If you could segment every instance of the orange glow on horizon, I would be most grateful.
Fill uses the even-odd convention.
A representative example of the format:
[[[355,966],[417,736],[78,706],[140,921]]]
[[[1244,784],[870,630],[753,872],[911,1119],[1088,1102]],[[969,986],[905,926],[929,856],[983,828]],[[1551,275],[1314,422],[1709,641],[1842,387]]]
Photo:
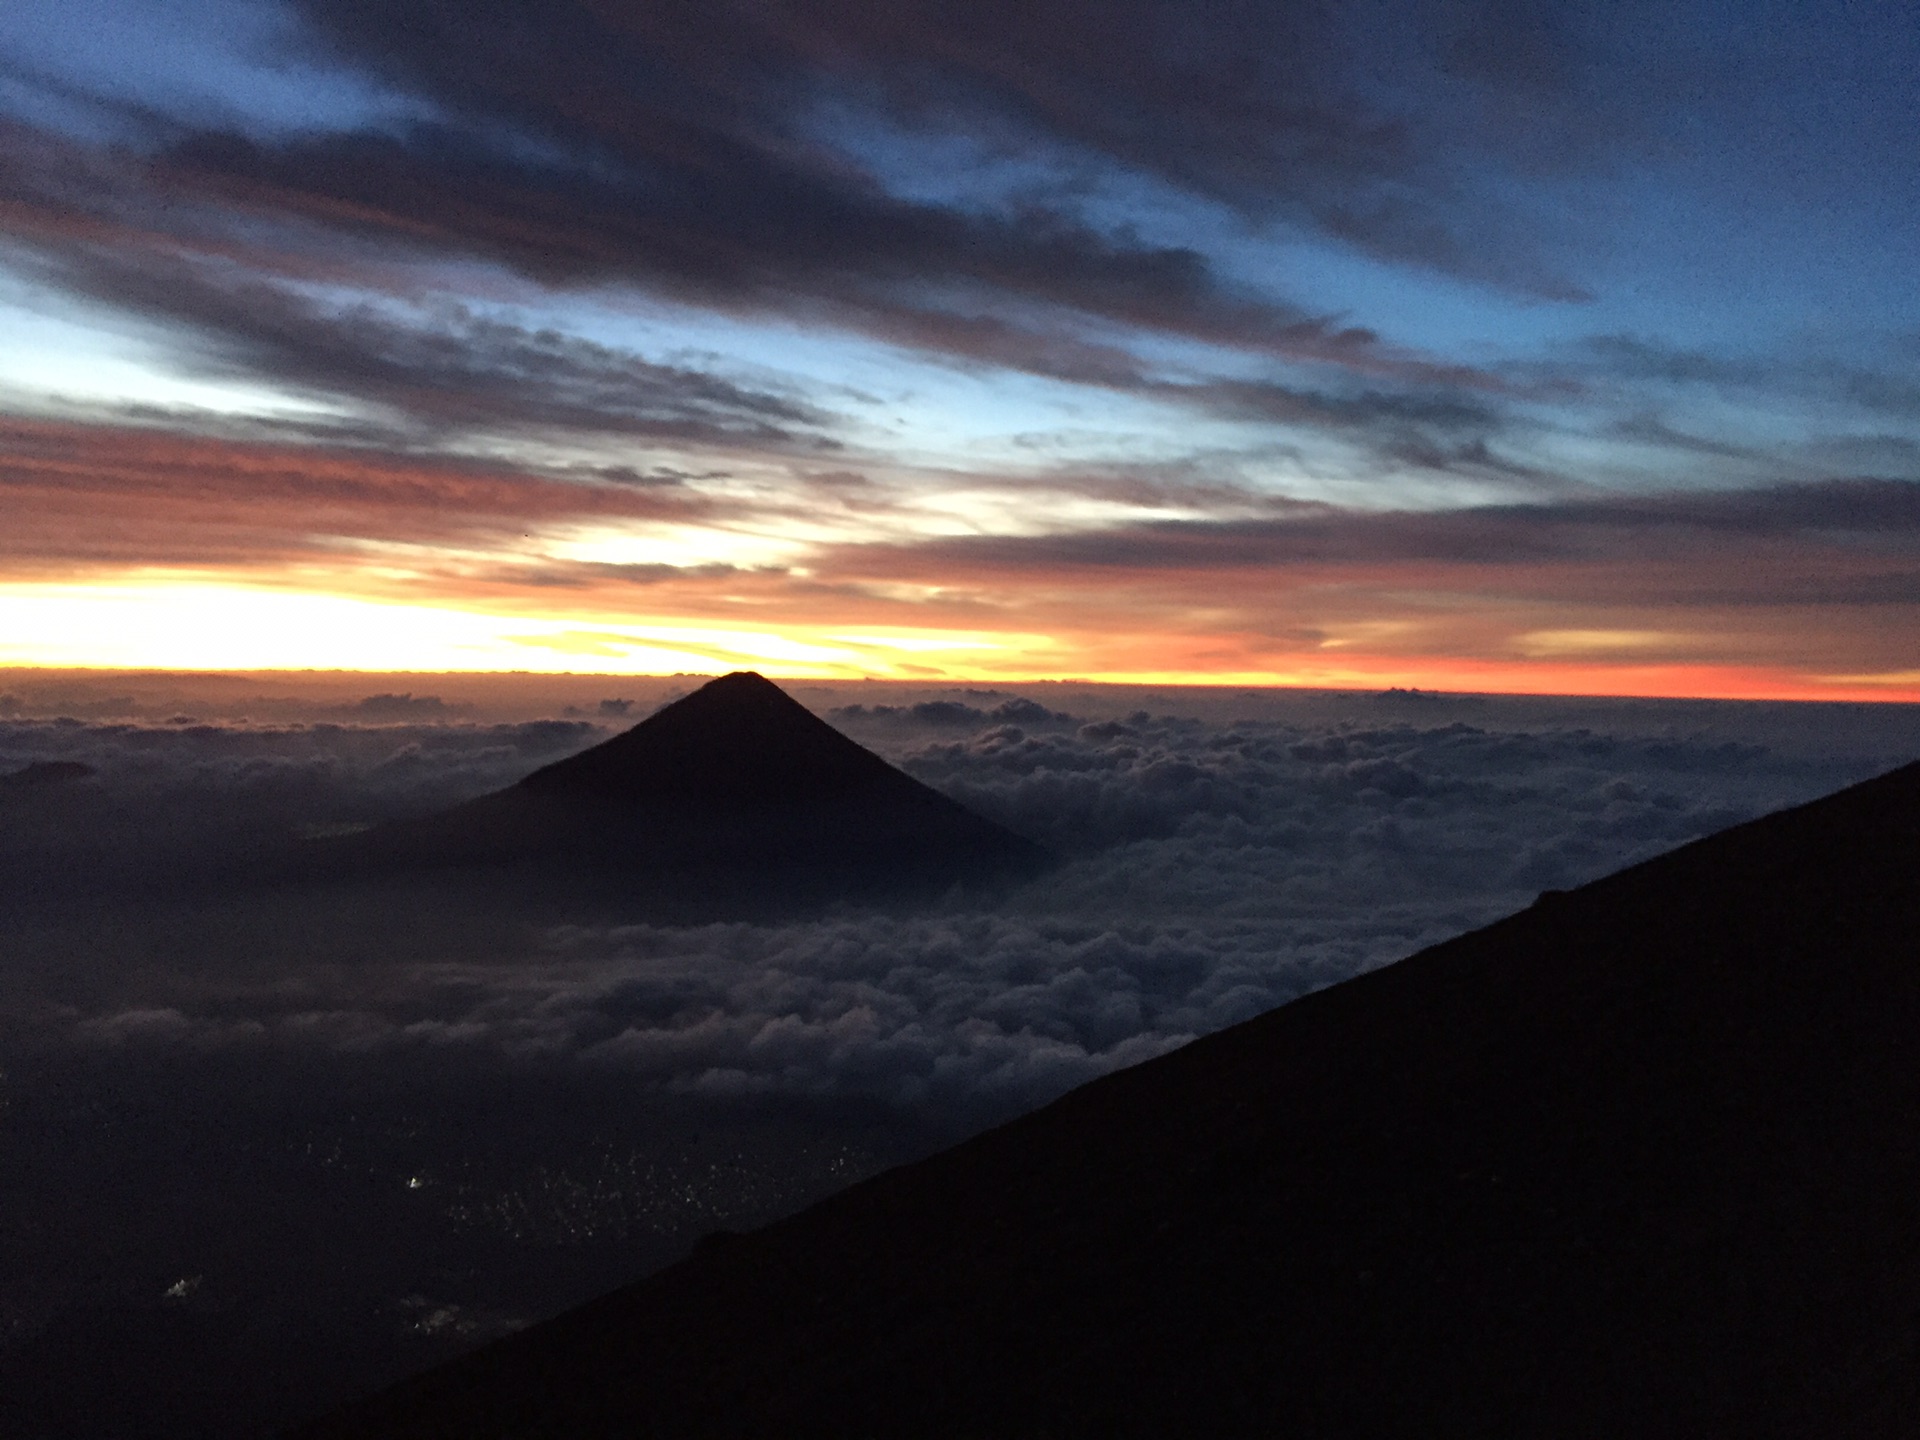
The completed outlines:
[[[1455,693],[1920,703],[1920,671],[1812,673],[1779,665],[1607,660],[1577,653],[1529,654],[1529,634],[1516,635],[1512,656],[1392,653],[1392,629],[1314,649],[1276,649],[1266,636],[1130,628],[1121,614],[1110,632],[1075,626],[1054,631],[918,628],[812,618],[784,624],[717,619],[711,612],[691,617],[527,614],[238,584],[226,579],[158,577],[110,585],[0,585],[0,667],[120,671],[594,674],[612,676],[715,674],[744,667],[791,680],[883,679],[923,683],[1029,683],[1061,679],[1104,684],[1263,687],[1376,691],[1396,687]]]
[[[469,458],[399,456],[0,416],[0,665],[55,669],[664,675],[756,668],[783,678],[1019,683],[1067,677],[1105,683],[1699,698],[1920,702],[1911,638],[1920,628],[1909,549],[1810,530],[1621,529],[1594,523],[1543,551],[1506,543],[1531,533],[1509,513],[1314,515],[1304,525],[1149,527],[1138,516],[1042,534],[948,533],[876,490],[849,507],[831,486],[771,501],[688,488],[579,483]]]

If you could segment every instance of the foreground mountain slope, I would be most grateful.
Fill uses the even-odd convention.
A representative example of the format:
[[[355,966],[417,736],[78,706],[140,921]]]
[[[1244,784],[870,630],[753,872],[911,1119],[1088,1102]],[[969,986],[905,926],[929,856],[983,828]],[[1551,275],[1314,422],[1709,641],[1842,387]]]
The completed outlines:
[[[761,1233],[710,1240],[685,1264],[440,1369],[312,1428],[309,1436],[708,1435],[1895,1436],[1920,1426],[1920,765],[1712,837],[1103,1081],[931,1160],[884,1175]]]
[[[508,788],[435,815],[392,824],[315,850],[323,865],[354,873],[501,870],[525,873],[547,886],[611,889],[666,899],[754,902],[935,891],[957,882],[1037,868],[1046,860],[1040,849],[922,784],[835,730],[758,673],[736,672],[708,683],[607,742],[545,767]]]

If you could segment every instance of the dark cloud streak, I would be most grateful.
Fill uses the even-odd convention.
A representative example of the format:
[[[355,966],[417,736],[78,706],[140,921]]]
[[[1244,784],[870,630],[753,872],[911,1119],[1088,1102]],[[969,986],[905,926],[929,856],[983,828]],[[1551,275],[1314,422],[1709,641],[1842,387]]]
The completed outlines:
[[[330,556],[351,540],[497,547],[516,540],[533,524],[588,521],[696,521],[713,512],[711,503],[670,481],[649,485],[556,477],[489,463],[374,449],[323,451],[309,445],[202,439],[153,429],[0,418],[0,495],[5,497],[10,522],[0,536],[0,552],[10,563],[49,566],[234,563],[251,566]]]
[[[1225,578],[1233,576],[1242,604],[1261,614],[1301,588],[1375,597],[1374,604],[1405,612],[1410,594],[1472,595],[1483,614],[1511,601],[1543,601],[1589,625],[1608,612],[1666,610],[1653,624],[1685,628],[1711,607],[1891,607],[1886,624],[1897,629],[1920,600],[1920,484],[1905,481],[1837,480],[1752,491],[1565,499],[1553,502],[1424,511],[1365,512],[1281,501],[1273,515],[1158,522],[1055,535],[947,537],[907,547],[847,547],[825,556],[816,573],[842,583],[938,575],[946,585],[1009,597],[1029,586],[1069,586],[1217,606]],[[1876,650],[1894,657],[1899,647],[1876,643]]]
[[[1450,246],[1437,215],[1450,181],[1399,125],[1359,103],[1344,75],[1366,62],[1353,30],[1310,5],[1238,4],[1205,13],[1139,0],[1100,10],[826,4],[727,9],[652,5],[416,5],[403,16],[348,0],[315,0],[303,10],[336,59],[413,93],[432,115],[367,131],[269,139],[129,113],[155,148],[45,175],[44,146],[12,134],[10,187],[51,207],[53,230],[118,222],[122,247],[240,217],[289,220],[434,255],[491,257],[547,284],[626,282],[701,306],[822,318],[885,336],[1052,372],[1100,361],[1078,326],[1089,319],[1374,373],[1422,368],[1363,332],[1227,282],[1197,249],[1142,240],[1126,224],[1092,219],[1069,184],[938,201],[905,199],[856,152],[821,133],[817,113],[829,101],[912,133],[982,136],[1042,165],[1093,164],[1120,173],[1146,173],[1253,214],[1280,215],[1401,256]]]
[[[652,363],[626,352],[552,330],[531,330],[449,305],[423,315],[382,313],[366,302],[333,312],[282,286],[221,276],[189,264],[130,264],[94,258],[93,263],[63,267],[72,288],[129,309],[190,325],[205,337],[204,369],[229,378],[354,400],[394,414],[399,429],[498,434],[520,428],[549,428],[709,446],[812,450],[835,446],[821,433],[830,417],[794,396],[753,389],[701,369]]]

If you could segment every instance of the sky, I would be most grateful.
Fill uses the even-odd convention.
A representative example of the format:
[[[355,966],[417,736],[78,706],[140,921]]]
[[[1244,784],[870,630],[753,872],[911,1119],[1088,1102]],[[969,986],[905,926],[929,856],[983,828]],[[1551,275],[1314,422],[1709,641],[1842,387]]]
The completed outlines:
[[[1033,678],[1747,698],[1920,699],[1920,64],[1920,29],[1900,0],[1853,3],[1352,3],[651,3],[508,0],[12,0],[0,40],[0,666],[708,673],[746,666],[789,677],[1001,681]]]

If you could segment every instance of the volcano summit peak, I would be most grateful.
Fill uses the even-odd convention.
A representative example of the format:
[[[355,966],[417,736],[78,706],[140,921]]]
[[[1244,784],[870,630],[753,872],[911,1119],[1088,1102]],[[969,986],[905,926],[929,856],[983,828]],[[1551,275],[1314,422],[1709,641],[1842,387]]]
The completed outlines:
[[[744,671],[718,677],[605,742],[536,771],[510,787],[434,815],[385,826],[350,843],[354,868],[533,875],[543,883],[638,902],[679,915],[726,916],[852,899],[937,894],[956,884],[1035,871],[1048,859],[1039,847],[926,786],[836,730],[762,675]]]

